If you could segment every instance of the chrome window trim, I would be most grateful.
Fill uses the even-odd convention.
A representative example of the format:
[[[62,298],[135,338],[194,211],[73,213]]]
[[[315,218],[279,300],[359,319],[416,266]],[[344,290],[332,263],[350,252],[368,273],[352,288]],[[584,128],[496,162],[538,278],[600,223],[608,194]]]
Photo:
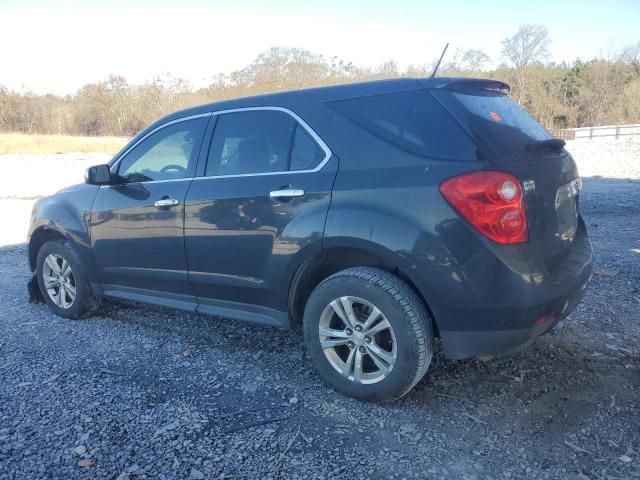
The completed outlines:
[[[232,109],[220,110],[194,115],[173,120],[157,127],[148,133],[125,151],[114,163],[110,168],[116,168],[120,161],[136,146],[148,137],[163,128],[176,123],[196,118],[233,113],[237,113],[251,111],[280,111],[289,115],[309,134],[325,153],[325,156],[319,164],[313,169],[280,171],[253,173],[220,175],[189,177],[188,178],[127,183],[126,185],[137,184],[159,183],[189,180],[199,180],[221,178],[236,178],[275,175],[281,175],[318,172],[324,167],[332,156],[332,152],[330,148],[314,130],[297,114],[293,111],[285,107],[275,106],[257,106],[255,107],[240,107]]]
[[[251,111],[279,111],[287,114],[293,118],[298,124],[302,126],[320,147],[326,155],[314,169],[278,171],[240,174],[218,175],[209,176],[195,177],[194,180],[212,178],[230,178],[256,176],[303,173],[310,173],[319,171],[324,167],[331,157],[332,153],[329,147],[315,131],[297,114],[291,110],[285,107],[275,106],[258,106],[254,107],[241,107],[232,109],[213,111],[211,115],[220,115],[232,113],[237,113]]]

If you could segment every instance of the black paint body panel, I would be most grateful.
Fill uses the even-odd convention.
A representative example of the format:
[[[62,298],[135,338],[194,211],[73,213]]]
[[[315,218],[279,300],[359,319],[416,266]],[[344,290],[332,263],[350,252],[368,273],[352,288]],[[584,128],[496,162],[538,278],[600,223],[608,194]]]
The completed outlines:
[[[439,78],[427,80],[405,79],[314,89],[226,101],[170,114],[147,128],[134,141],[164,123],[187,116],[230,109],[265,106],[286,107],[301,117],[331,149],[331,157],[320,171],[279,175],[203,178],[205,155],[200,155],[194,180],[124,186],[79,186],[39,201],[35,208],[30,232],[46,227],[58,231],[75,243],[95,282],[109,295],[285,327],[290,327],[289,298],[292,280],[301,266],[334,249],[353,249],[381,259],[381,264],[405,278],[421,296],[432,312],[447,355],[452,358],[500,354],[523,348],[570,311],[580,299],[591,276],[591,248],[582,219],[574,238],[559,240],[551,204],[557,188],[577,177],[576,165],[566,152],[534,163],[526,161],[496,162],[480,150],[474,159],[450,161],[424,157],[390,144],[333,110],[326,102],[397,92],[444,89],[456,79]],[[465,172],[497,168],[511,173],[522,181],[535,180],[536,189],[526,193],[530,242],[517,245],[498,245],[487,240],[457,214],[437,189],[443,180]],[[284,201],[269,199],[270,190],[293,187],[305,190],[305,196]],[[181,200],[179,206],[160,211],[152,203],[166,194]],[[211,121],[204,143],[209,141],[215,121]]]

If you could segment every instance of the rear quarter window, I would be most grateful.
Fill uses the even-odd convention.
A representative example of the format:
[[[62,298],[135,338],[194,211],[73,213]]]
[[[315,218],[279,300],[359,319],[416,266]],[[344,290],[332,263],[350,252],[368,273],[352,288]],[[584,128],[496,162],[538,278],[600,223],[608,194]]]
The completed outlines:
[[[460,112],[458,119],[471,133],[477,144],[488,148],[496,159],[510,159],[515,160],[531,156],[527,151],[527,146],[537,142],[553,138],[542,125],[541,125],[522,108],[506,95],[499,92],[478,90],[460,91],[436,91],[437,98],[450,96],[462,109],[456,106],[455,110]],[[441,98],[447,105],[446,98]]]
[[[454,160],[475,160],[477,148],[475,144],[460,126],[430,93],[423,90],[380,95],[330,102],[328,105],[373,134],[409,152],[432,158]]]
[[[500,124],[509,126],[519,130],[528,136],[533,140],[544,140],[551,137],[547,131],[538,123],[523,109],[512,100],[504,94],[500,93],[487,91],[483,92],[470,93],[454,92],[454,97],[464,105],[470,113],[478,117],[478,119],[484,119],[491,124]]]

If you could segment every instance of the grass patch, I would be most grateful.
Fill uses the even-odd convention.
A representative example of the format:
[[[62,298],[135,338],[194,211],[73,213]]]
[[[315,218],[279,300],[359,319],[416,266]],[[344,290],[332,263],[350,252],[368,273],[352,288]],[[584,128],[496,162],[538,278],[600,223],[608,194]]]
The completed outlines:
[[[95,152],[100,153],[113,154],[122,148],[129,139],[125,137],[90,137],[55,135],[34,135],[18,133],[0,133],[0,154],[18,154],[22,153],[33,154],[45,154],[68,153],[79,152],[84,153]]]

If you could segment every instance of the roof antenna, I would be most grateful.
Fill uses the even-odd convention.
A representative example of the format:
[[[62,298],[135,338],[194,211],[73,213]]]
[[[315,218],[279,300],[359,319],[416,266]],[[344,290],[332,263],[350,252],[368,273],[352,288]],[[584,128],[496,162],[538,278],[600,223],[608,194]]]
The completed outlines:
[[[447,43],[444,48],[440,57],[430,77],[432,78],[435,77],[437,72],[439,68],[443,58],[448,48],[449,44],[450,43]]]

